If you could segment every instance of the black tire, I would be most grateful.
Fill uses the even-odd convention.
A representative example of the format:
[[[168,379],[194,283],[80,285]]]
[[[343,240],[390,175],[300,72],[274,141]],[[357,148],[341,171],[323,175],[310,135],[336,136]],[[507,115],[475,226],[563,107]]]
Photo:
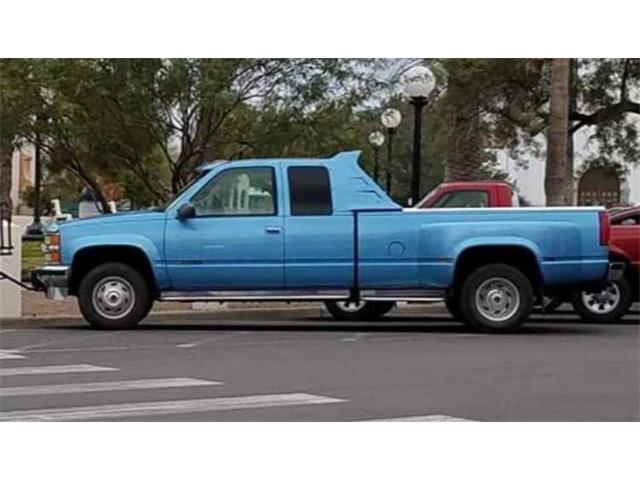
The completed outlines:
[[[619,300],[616,306],[611,310],[604,313],[597,313],[586,305],[582,294],[587,292],[582,290],[573,292],[571,300],[574,308],[584,322],[591,323],[612,323],[618,321],[628,312],[633,301],[632,289],[629,281],[626,276],[615,282],[610,283],[619,293]]]
[[[351,311],[346,310],[339,305],[345,302],[331,301],[326,301],[325,305],[330,314],[335,318],[339,320],[354,321],[365,321],[378,320],[392,309],[394,308],[395,304],[394,302],[363,302],[364,304],[361,308]]]
[[[98,265],[92,269],[81,279],[78,290],[78,304],[85,320],[94,327],[104,329],[126,329],[135,327],[149,312],[153,304],[153,299],[150,294],[149,287],[141,274],[131,266],[121,263],[110,262]],[[101,290],[107,284],[121,287],[114,290],[118,298],[128,297],[129,302],[119,302],[123,306],[121,310],[113,309],[107,313],[109,307],[97,299],[94,305],[94,293],[96,289]],[[96,298],[100,297],[104,298],[108,295],[108,291],[103,295],[96,294]]]
[[[533,308],[534,302],[534,295],[531,283],[520,270],[505,264],[490,264],[478,268],[471,273],[464,282],[460,291],[459,302],[460,310],[468,325],[475,330],[488,333],[501,333],[513,331],[521,326],[528,317]],[[491,313],[481,308],[481,301],[476,302],[476,296],[483,289],[491,285],[491,280],[506,287],[505,292],[497,296],[505,303],[506,307],[505,317],[501,319],[494,319],[490,318]]]

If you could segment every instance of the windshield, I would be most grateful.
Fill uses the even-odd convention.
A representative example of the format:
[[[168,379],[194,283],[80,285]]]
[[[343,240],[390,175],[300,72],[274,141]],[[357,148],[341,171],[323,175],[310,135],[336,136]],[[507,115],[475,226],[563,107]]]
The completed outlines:
[[[163,204],[163,205],[153,208],[153,210],[160,211],[166,211],[175,201],[178,198],[188,189],[192,186],[198,181],[202,178],[209,173],[209,170],[202,170],[182,188],[168,201]]]
[[[435,187],[431,192],[426,195],[423,199],[414,206],[414,208],[424,208],[424,206],[428,204],[431,199],[439,192],[440,188],[441,187]]]

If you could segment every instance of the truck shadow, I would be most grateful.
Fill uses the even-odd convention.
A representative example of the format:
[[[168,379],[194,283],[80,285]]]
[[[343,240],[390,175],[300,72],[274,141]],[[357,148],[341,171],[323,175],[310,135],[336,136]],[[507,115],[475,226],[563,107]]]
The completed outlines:
[[[213,319],[209,322],[188,323],[182,324],[177,321],[157,323],[151,322],[139,324],[138,330],[147,331],[250,331],[332,332],[358,332],[365,333],[369,332],[388,333],[445,334],[477,336],[492,335],[476,332],[446,317],[441,318],[419,319],[396,318],[390,317],[373,322],[352,322],[330,321],[321,317],[282,321],[264,320],[246,321]],[[551,322],[530,322],[517,331],[500,335],[546,335],[559,334],[594,335],[601,334],[604,330],[598,326],[564,322],[556,325]]]

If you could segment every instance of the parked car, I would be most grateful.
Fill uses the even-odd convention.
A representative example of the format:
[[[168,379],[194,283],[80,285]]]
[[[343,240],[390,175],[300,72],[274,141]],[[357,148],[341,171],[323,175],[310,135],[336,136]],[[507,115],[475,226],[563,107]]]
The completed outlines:
[[[202,169],[201,175],[162,210],[117,214],[66,222],[48,229],[46,243],[48,264],[34,270],[34,283],[51,295],[68,294],[77,296],[82,315],[91,325],[101,328],[129,328],[138,324],[148,313],[155,301],[248,301],[253,300],[324,301],[336,318],[368,319],[383,315],[396,301],[429,301],[446,298],[470,327],[486,332],[504,332],[516,329],[527,319],[536,299],[547,289],[595,288],[620,272],[609,265],[608,237],[609,223],[606,213],[597,208],[466,209],[462,208],[405,209],[393,202],[358,165],[359,152],[345,152],[328,159],[256,159],[217,163]],[[358,308],[342,309],[339,302],[359,304]]]
[[[624,275],[618,280],[610,282],[602,289],[593,288],[573,292],[571,296],[572,304],[583,320],[591,322],[612,322],[618,320],[627,313],[633,302],[640,301],[640,207],[633,207],[615,211],[610,216],[611,231],[610,250],[610,259],[624,265]]]

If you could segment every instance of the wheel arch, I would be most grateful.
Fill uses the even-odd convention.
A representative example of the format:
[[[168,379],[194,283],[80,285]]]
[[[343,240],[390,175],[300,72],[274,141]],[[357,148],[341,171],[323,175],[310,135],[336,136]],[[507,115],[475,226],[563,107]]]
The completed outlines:
[[[531,281],[534,292],[538,300],[542,297],[544,281],[538,255],[530,246],[519,243],[507,243],[503,244],[481,244],[469,245],[460,249],[456,256],[452,285],[454,294],[460,287],[464,279],[472,271],[482,266],[490,264],[505,264],[518,269]]]
[[[157,298],[159,294],[159,290],[156,278],[152,264],[147,254],[142,248],[132,245],[95,245],[83,247],[75,252],[71,264],[71,274],[69,284],[69,294],[77,294],[79,284],[83,277],[92,269],[99,265],[110,262],[118,262],[126,264],[134,268],[141,273],[150,289],[151,294],[153,298]]]

